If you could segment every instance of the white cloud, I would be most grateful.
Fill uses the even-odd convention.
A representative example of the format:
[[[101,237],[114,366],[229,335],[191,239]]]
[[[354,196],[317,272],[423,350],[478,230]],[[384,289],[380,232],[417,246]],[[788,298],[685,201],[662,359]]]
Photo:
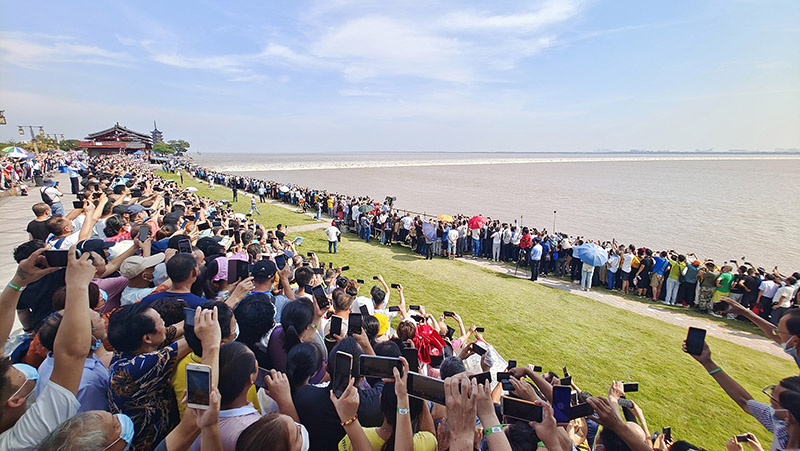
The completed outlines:
[[[446,15],[441,22],[442,26],[454,30],[486,32],[500,32],[529,33],[541,30],[551,25],[566,21],[578,14],[580,8],[576,1],[568,0],[551,0],[546,2],[535,12],[526,12],[513,14],[495,15],[473,11],[460,11]]]
[[[128,58],[126,54],[107,50],[96,46],[82,44],[77,39],[67,36],[0,32],[0,61],[29,68],[40,68],[53,63],[72,63],[123,66],[127,65]]]

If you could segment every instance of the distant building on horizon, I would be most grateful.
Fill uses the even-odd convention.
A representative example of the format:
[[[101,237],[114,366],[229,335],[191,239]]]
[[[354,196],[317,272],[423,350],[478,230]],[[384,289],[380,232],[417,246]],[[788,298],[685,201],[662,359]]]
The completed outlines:
[[[151,133],[152,142],[153,144],[161,142],[165,142],[163,140],[163,133],[157,129],[156,121],[154,119],[154,129]]]

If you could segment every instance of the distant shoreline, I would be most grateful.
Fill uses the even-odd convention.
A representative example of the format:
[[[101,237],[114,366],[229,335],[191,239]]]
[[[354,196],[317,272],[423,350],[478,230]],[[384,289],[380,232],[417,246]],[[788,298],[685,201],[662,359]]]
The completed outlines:
[[[660,156],[650,156],[643,153],[635,156],[568,158],[561,156],[552,158],[542,157],[535,158],[469,159],[438,159],[414,160],[405,159],[370,161],[351,161],[331,162],[305,161],[270,163],[244,164],[221,164],[217,162],[212,163],[201,156],[193,159],[203,166],[211,164],[215,170],[222,172],[249,172],[354,169],[402,167],[452,166],[553,163],[589,163],[622,162],[677,161],[730,161],[753,160],[800,160],[800,155],[757,155],[753,154],[741,155],[716,155],[706,154],[702,156],[690,156],[686,155],[670,156],[663,154],[655,154]]]

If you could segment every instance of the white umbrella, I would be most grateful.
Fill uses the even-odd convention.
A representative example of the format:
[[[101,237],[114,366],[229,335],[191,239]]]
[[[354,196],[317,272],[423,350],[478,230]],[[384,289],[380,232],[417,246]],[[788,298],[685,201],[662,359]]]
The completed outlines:
[[[197,192],[198,190],[199,189],[195,187],[191,187],[191,186],[186,188],[186,191],[193,192]]]
[[[245,220],[246,220],[246,215],[242,213],[235,213],[234,216],[236,219]]]
[[[286,185],[282,186],[281,185],[280,190],[281,192],[285,193],[290,191],[290,188]]]

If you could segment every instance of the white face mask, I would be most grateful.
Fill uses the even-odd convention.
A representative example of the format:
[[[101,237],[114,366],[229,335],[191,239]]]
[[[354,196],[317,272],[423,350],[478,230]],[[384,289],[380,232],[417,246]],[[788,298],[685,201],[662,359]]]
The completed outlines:
[[[300,427],[300,429],[302,440],[301,451],[308,451],[310,446],[309,434],[305,426],[299,423],[294,423]]]

